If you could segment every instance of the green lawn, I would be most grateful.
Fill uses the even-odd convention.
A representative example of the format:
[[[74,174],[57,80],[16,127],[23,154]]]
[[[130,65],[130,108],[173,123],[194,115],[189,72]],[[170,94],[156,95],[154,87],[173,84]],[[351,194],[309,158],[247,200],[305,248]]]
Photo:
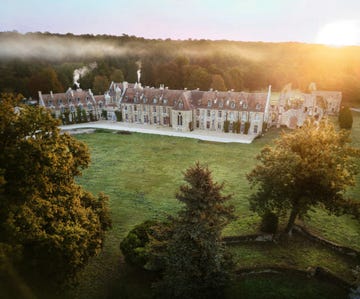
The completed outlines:
[[[257,231],[259,219],[257,215],[249,211],[247,197],[250,191],[245,175],[253,168],[256,162],[255,157],[262,147],[273,140],[279,134],[279,130],[273,129],[263,137],[256,140],[251,144],[224,144],[200,141],[193,139],[133,133],[128,135],[120,134],[109,131],[102,131],[92,134],[77,135],[76,138],[88,144],[91,154],[92,164],[77,181],[88,190],[94,193],[103,191],[110,196],[110,203],[113,222],[113,229],[108,233],[104,250],[99,256],[91,260],[90,264],[81,275],[79,286],[71,292],[71,297],[86,298],[104,298],[104,294],[109,294],[121,277],[121,254],[119,250],[119,243],[129,230],[139,223],[147,219],[161,219],[177,211],[181,207],[175,199],[174,195],[182,181],[183,176],[182,172],[196,161],[207,164],[213,172],[214,179],[219,182],[225,181],[226,186],[225,191],[233,194],[232,204],[236,207],[238,218],[225,229],[224,235],[233,235],[253,233]],[[318,210],[307,223],[311,227],[329,239],[354,248],[360,249],[360,229],[358,223],[346,216],[338,218]],[[355,115],[353,134],[354,145],[360,147],[360,115]],[[359,182],[357,187],[349,192],[352,196],[360,196]],[[320,253],[316,258],[326,260],[328,253]],[[339,265],[338,270],[347,266],[342,261],[338,261]],[[239,256],[248,249],[239,249]],[[301,255],[296,263],[301,265]],[[267,251],[258,254],[266,256]]]

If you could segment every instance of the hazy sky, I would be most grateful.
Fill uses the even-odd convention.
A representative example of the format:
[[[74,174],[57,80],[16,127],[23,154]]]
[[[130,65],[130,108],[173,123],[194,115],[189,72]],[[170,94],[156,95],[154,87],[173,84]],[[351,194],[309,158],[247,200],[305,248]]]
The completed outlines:
[[[312,43],[318,41],[318,33],[330,24],[330,35],[335,32],[331,24],[335,24],[336,29],[339,22],[351,24],[352,36],[351,43],[360,44],[360,0],[216,0],[131,0],[127,1],[119,0],[0,0],[0,31],[9,31],[16,30],[22,33],[40,31],[48,31],[53,33],[96,34],[103,34],[120,35],[125,34],[148,38],[195,39],[222,39],[248,41],[296,41]],[[349,34],[344,26],[339,29],[337,34]]]

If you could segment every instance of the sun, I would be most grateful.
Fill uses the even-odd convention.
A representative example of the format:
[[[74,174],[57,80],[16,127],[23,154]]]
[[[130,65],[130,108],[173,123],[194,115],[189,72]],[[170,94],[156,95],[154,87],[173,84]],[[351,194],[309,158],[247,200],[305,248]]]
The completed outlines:
[[[360,22],[352,20],[347,21],[339,21],[327,24],[320,29],[317,35],[316,43],[328,45],[333,46],[341,46],[360,45]]]

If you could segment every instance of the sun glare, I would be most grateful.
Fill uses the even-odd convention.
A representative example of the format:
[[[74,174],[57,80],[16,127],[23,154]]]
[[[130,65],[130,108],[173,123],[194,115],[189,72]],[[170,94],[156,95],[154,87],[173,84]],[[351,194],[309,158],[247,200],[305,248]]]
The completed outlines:
[[[328,45],[333,46],[339,46],[360,45],[360,23],[357,21],[339,21],[337,22],[329,23],[322,27],[318,33],[316,40],[316,43]]]

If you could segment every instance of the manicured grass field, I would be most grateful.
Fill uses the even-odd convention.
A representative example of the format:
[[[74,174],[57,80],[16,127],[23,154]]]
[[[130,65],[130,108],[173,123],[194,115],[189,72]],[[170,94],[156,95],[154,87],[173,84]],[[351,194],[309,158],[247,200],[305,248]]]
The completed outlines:
[[[92,260],[81,276],[79,286],[71,292],[71,297],[86,298],[106,298],[105,294],[109,294],[121,277],[121,255],[118,244],[131,228],[147,219],[163,219],[169,214],[175,213],[180,207],[174,195],[182,181],[184,170],[198,161],[209,166],[216,181],[225,183],[225,192],[234,194],[231,203],[235,206],[238,219],[225,228],[224,235],[235,235],[253,233],[258,230],[259,217],[249,210],[247,196],[251,193],[245,176],[256,164],[255,156],[265,144],[269,143],[279,135],[279,130],[272,129],[263,137],[256,140],[251,144],[224,144],[200,141],[193,139],[141,134],[120,134],[110,131],[99,131],[93,134],[76,136],[88,145],[91,153],[92,164],[77,181],[92,193],[103,191],[110,196],[110,205],[114,228],[108,233],[104,250],[100,255]],[[315,229],[325,237],[341,244],[360,249],[360,229],[358,223],[347,216],[337,217],[328,215],[322,211],[312,212],[312,220],[307,222],[311,229]],[[356,114],[352,133],[355,146],[360,147],[360,116]],[[253,251],[255,260],[263,261],[261,256],[267,255],[267,251],[257,253],[251,249],[239,249],[239,264],[244,250]],[[331,267],[340,272],[348,263],[338,260]],[[349,194],[360,197],[360,178],[358,184]],[[316,258],[326,263],[327,253],[315,253]],[[301,255],[296,263],[302,264]]]

